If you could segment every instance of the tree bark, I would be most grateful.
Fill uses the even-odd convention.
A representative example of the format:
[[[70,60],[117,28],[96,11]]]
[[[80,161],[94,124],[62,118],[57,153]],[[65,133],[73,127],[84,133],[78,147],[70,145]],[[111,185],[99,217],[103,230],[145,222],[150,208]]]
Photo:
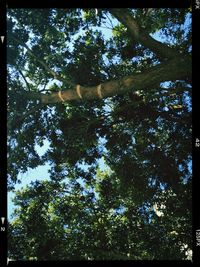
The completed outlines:
[[[119,94],[123,94],[129,91],[146,90],[153,87],[158,85],[162,82],[180,80],[185,78],[191,76],[191,59],[188,55],[188,57],[178,57],[174,59],[164,62],[151,68],[147,71],[130,75],[117,80],[113,80],[106,82],[102,83],[101,85],[89,87],[80,86],[76,86],[72,89],[67,90],[63,90],[61,93],[57,92],[49,94],[41,94],[36,97],[40,99],[43,104],[58,103],[66,101],[85,100],[91,100],[104,98],[115,95]],[[76,89],[79,88],[79,90]]]

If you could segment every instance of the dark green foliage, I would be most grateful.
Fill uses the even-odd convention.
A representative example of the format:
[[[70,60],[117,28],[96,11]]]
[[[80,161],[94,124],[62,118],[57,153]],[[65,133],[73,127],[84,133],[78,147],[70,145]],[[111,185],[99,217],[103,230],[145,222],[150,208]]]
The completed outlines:
[[[8,239],[9,258],[16,260],[120,260],[187,259],[185,252],[192,247],[191,240],[191,140],[191,76],[184,80],[170,81],[155,88],[147,88],[143,91],[131,92],[99,100],[81,101],[42,105],[34,93],[48,93],[70,89],[66,80],[84,86],[96,86],[110,79],[118,79],[133,73],[140,73],[159,63],[159,59],[148,49],[132,39],[125,27],[117,23],[106,9],[59,9],[8,9],[8,40],[7,44],[8,74],[8,179],[9,189],[14,189],[16,182],[22,182],[19,174],[48,162],[51,166],[50,173],[50,181],[36,181],[16,193],[14,202],[16,209],[10,222]],[[191,47],[191,29],[189,9],[159,9],[153,10],[137,9],[131,11],[143,30],[152,34],[159,30],[166,43],[185,54],[189,54]],[[22,43],[26,43],[37,57],[63,78],[62,82],[55,79],[34,56],[27,52]],[[39,155],[35,145],[43,146],[45,139],[50,144],[43,156]],[[106,36],[103,27],[113,28]],[[12,37],[16,37],[21,42],[16,42]]]

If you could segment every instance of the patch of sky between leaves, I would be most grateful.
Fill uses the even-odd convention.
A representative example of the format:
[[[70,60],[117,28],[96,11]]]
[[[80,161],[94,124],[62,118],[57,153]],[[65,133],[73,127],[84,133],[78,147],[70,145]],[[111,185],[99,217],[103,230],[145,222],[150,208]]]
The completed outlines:
[[[17,190],[20,190],[31,184],[31,182],[35,182],[37,180],[49,180],[49,173],[50,167],[48,163],[46,163],[46,164],[42,166],[38,166],[37,168],[33,169],[29,169],[26,173],[22,174],[20,173],[18,176],[18,180],[19,178],[22,182],[20,184],[16,184],[15,187],[15,188],[12,192],[8,192],[7,196],[8,204],[7,210],[8,214],[8,219],[11,220],[11,215],[13,212],[15,205],[14,207],[13,201],[12,201],[14,197]]]
[[[184,24],[182,24],[181,28],[184,32],[184,36],[186,36],[188,34],[189,28],[188,26],[191,25],[191,14],[187,14],[185,20]],[[166,42],[166,36],[162,34],[162,31],[160,30],[155,33],[154,34],[150,34],[152,37],[158,41],[162,42]]]
[[[16,184],[15,186],[15,190],[11,192],[8,192],[7,198],[8,200],[8,219],[11,220],[12,218],[12,214],[15,206],[14,205],[12,199],[14,198],[16,190],[20,190],[23,188],[36,181],[36,180],[40,181],[49,180],[50,176],[49,171],[51,167],[48,162],[44,165],[38,167],[34,169],[30,169],[25,173],[24,174],[20,173],[18,177],[18,178],[21,182],[20,184]],[[50,143],[47,139],[43,141],[43,146],[40,147],[37,143],[35,146],[35,149],[39,156],[43,156],[47,151],[50,147]],[[97,161],[99,169],[102,170],[109,169],[103,157],[97,160]],[[101,148],[102,152],[106,153],[106,150],[105,145],[106,141],[105,138],[99,138],[99,144],[98,144]],[[90,166],[83,163],[84,164],[79,164],[79,167],[87,172]],[[77,180],[80,184],[84,186],[84,184],[81,178],[77,179]]]
[[[39,166],[34,169],[30,169],[25,173],[19,173],[18,178],[21,182],[20,184],[16,184],[15,187],[15,188],[12,192],[8,192],[7,196],[8,204],[7,210],[8,214],[8,219],[11,220],[12,218],[11,214],[12,215],[14,208],[13,199],[17,190],[21,190],[21,189],[36,181],[37,180],[49,180],[50,178],[49,172],[50,168],[50,167],[49,163],[46,163],[45,165]],[[48,149],[50,144],[48,140],[47,139],[43,141],[45,142],[41,148],[39,145],[35,145],[35,149],[39,156],[43,156]]]

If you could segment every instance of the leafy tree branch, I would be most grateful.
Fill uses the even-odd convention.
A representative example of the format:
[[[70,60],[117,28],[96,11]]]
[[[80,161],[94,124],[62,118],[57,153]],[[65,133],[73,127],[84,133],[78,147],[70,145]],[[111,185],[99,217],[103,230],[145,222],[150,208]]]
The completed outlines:
[[[180,54],[174,49],[158,41],[151,37],[145,29],[140,27],[137,22],[134,18],[132,14],[127,10],[122,11],[121,13],[121,9],[111,9],[110,12],[126,27],[127,27],[128,31],[132,37],[134,42],[138,42],[145,46],[145,47],[150,49],[157,55],[161,62],[162,61],[168,59],[172,59],[176,57],[180,57]]]
[[[63,82],[65,84],[69,84],[67,85],[72,86],[75,84],[73,83],[68,80],[64,79],[61,77],[54,71],[47,66],[48,65],[43,62],[45,61],[43,61],[36,56],[27,45],[22,42],[15,37],[13,36],[10,37],[17,43],[21,45],[25,48],[26,48],[27,52],[39,62],[44,68],[47,72],[48,73],[52,75],[54,79],[56,79]]]

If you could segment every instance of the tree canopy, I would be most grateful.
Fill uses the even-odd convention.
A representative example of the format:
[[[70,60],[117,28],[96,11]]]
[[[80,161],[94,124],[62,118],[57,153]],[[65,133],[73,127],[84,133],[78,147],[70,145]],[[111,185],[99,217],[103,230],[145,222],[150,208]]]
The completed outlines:
[[[14,203],[16,207],[9,225],[9,257],[16,260],[98,260],[189,259],[192,246],[191,177],[192,124],[191,115],[191,11],[187,9],[145,9],[50,9],[7,9],[7,37],[8,133],[8,188],[13,191],[16,184],[21,182],[19,174],[48,162],[51,166],[50,180],[36,181],[16,192]],[[50,145],[42,157],[38,151],[37,146],[43,147],[45,140]]]

